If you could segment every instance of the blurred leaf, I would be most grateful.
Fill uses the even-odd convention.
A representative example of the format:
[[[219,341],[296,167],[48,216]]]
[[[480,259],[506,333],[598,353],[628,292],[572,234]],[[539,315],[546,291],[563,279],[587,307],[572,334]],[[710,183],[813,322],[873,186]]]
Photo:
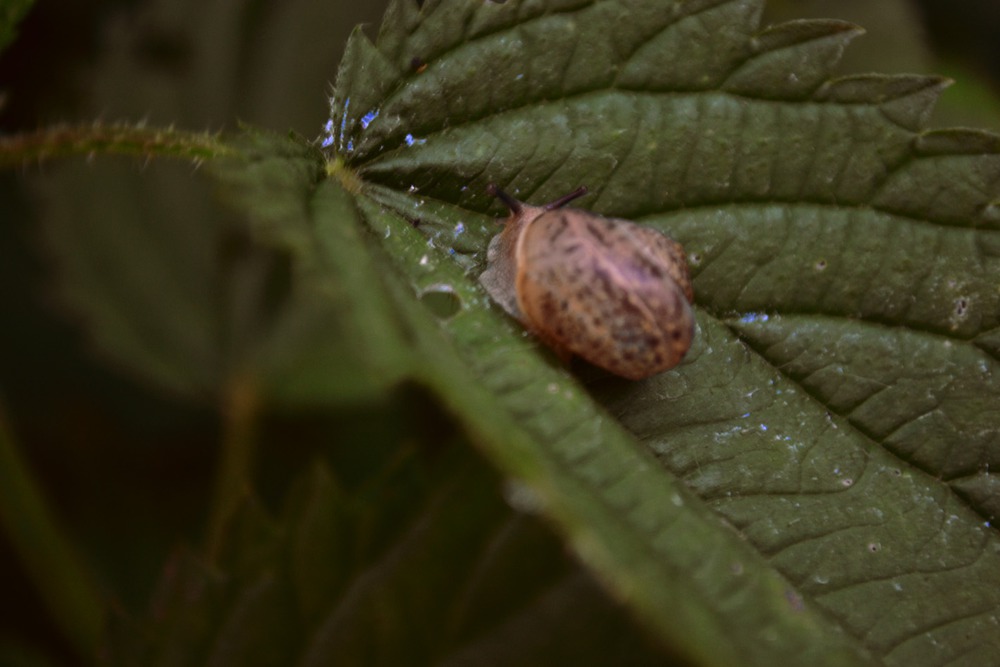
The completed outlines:
[[[948,124],[952,125],[984,128],[995,132],[1000,130],[1000,92],[996,83],[982,72],[976,64],[953,58],[942,58],[935,69],[953,79],[954,84],[942,101],[942,105],[935,113],[935,125]]]
[[[29,465],[11,433],[4,410],[0,410],[0,528],[41,597],[60,630],[82,657],[96,652],[100,637],[103,600],[92,573],[56,517],[41,489],[31,474]],[[6,637],[0,637],[0,656],[6,657],[2,664],[32,664],[41,661],[41,656],[34,656],[28,646],[20,647]]]
[[[232,304],[230,290],[243,288],[247,299],[258,299],[270,268],[269,254],[259,252],[241,257],[238,229],[223,226],[218,210],[206,196],[204,182],[191,176],[190,167],[155,163],[141,175],[130,164],[105,162],[96,170],[70,164],[35,182],[37,195],[42,204],[47,245],[61,272],[60,299],[84,317],[102,352],[123,367],[155,380],[161,386],[185,395],[211,396],[229,373],[226,349],[238,342],[226,339],[229,323],[223,314]],[[232,250],[233,274],[245,282],[229,285],[229,277],[218,269],[227,246]]]
[[[213,401],[237,376],[256,375],[262,392],[271,404],[305,406],[368,402],[395,376],[395,369],[386,378],[372,370],[370,358],[357,354],[375,323],[372,318],[357,321],[342,313],[351,298],[364,305],[370,300],[353,285],[337,283],[337,275],[290,276],[289,255],[250,244],[240,220],[219,207],[192,167],[154,163],[139,171],[133,163],[104,161],[90,166],[61,165],[35,180],[47,245],[59,271],[58,299],[83,321],[102,354],[135,376],[188,398]],[[249,101],[240,79],[273,78],[272,68],[289,58],[288,46],[301,43],[301,31],[326,31],[348,10],[335,3],[276,3],[260,16],[242,3],[211,2],[202,12],[179,12],[177,2],[152,2],[112,23],[94,91],[95,113],[131,115],[165,123],[215,124],[238,117],[280,121],[281,108],[292,123],[303,113],[318,115],[324,87],[342,45],[335,40],[312,40],[310,49],[326,52],[329,68],[292,68],[299,78],[283,76],[282,85],[294,86],[296,93],[283,95],[281,105],[255,93]],[[253,212],[256,220],[282,221],[306,211],[321,225],[336,217],[345,203],[321,201],[309,212],[302,192],[283,189],[291,176],[274,172],[252,182],[258,188],[267,180],[276,197]],[[301,186],[308,190],[323,176],[315,155],[296,146],[303,156],[292,169],[313,169],[315,177]],[[356,271],[344,278],[365,281],[367,276]],[[251,37],[259,32],[269,36],[263,43]],[[248,34],[231,31],[242,24]],[[380,368],[394,366],[388,358]],[[268,16],[283,27],[263,20]]]
[[[35,647],[29,645],[17,639],[6,637],[0,638],[0,663],[8,667],[54,667],[58,664]]]
[[[412,456],[389,470],[360,494],[344,494],[324,464],[317,464],[298,480],[279,524],[268,519],[249,503],[232,523],[226,558],[218,570],[207,567],[187,553],[178,554],[167,568],[152,614],[113,646],[111,664],[130,665],[446,664],[550,664],[539,657],[577,664],[663,664],[588,576],[570,565],[556,540],[536,521],[512,512],[501,501],[493,474],[464,450],[452,448],[446,458],[427,468]],[[407,512],[388,511],[392,503],[371,503],[406,487]],[[372,540],[374,524],[383,524],[391,533],[390,541]]]
[[[0,0],[0,53],[16,38],[17,26],[28,12],[34,3],[33,0]]]

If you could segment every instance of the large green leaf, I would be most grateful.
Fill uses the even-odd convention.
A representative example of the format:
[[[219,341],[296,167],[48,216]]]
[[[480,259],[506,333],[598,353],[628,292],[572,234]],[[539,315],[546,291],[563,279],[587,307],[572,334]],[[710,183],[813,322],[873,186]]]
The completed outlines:
[[[407,226],[372,204],[362,209],[415,291],[445,283],[460,297],[461,311],[441,324],[470,379],[477,378],[518,427],[473,409],[474,394],[456,395],[456,377],[440,384],[500,467],[526,481],[586,559],[663,634],[706,661],[768,662],[776,656],[837,660],[838,630],[889,664],[941,664],[958,658],[981,663],[996,651],[1000,574],[989,469],[1000,453],[994,370],[997,352],[1000,143],[988,133],[923,129],[943,81],[929,77],[872,75],[830,80],[830,69],[855,29],[841,22],[797,22],[760,29],[760,1],[470,3],[443,1],[393,4],[374,44],[355,32],[335,90],[328,144],[336,175],[348,169],[368,183],[363,192],[428,232],[431,244],[406,239]],[[668,231],[686,245],[694,267],[699,339],[685,364],[671,372],[635,385],[592,373],[590,389],[637,438],[631,441],[562,378],[523,354],[524,340],[484,310],[484,296],[448,257],[448,247],[482,262],[487,181],[542,202],[585,182],[596,194],[584,205]],[[737,530],[721,528],[707,506]],[[638,441],[661,463],[652,468]],[[679,480],[702,499],[689,498]]]

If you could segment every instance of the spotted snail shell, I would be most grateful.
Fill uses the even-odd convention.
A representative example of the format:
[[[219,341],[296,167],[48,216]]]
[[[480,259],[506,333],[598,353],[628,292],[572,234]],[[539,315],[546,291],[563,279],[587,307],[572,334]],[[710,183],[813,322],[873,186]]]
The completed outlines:
[[[511,210],[503,230],[490,241],[487,256],[488,266],[479,280],[494,300],[565,360],[574,355],[616,374],[636,381],[677,366],[689,348],[694,334],[693,292],[682,246],[660,233],[627,220],[608,218],[564,205],[588,192],[584,187],[543,206],[526,205],[492,185],[487,189]]]

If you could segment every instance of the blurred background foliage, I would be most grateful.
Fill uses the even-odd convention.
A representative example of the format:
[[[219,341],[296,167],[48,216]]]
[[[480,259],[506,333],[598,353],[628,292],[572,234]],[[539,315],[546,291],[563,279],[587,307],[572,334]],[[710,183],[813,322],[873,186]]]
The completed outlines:
[[[0,353],[0,390],[6,422],[70,535],[117,604],[126,612],[141,613],[152,594],[168,556],[178,544],[202,544],[226,422],[226,396],[213,381],[220,369],[207,362],[202,384],[152,382],[89,336],[69,284],[59,287],[60,272],[73,263],[73,243],[106,242],[87,238],[88,225],[80,225],[77,237],[54,238],[39,226],[38,194],[57,202],[47,163],[0,174],[0,293],[4,315]],[[22,24],[16,41],[0,57],[0,133],[27,132],[53,123],[126,120],[209,130],[233,129],[238,122],[314,137],[329,114],[326,100],[344,42],[355,24],[369,24],[372,35],[387,3],[324,2],[256,0],[234,14],[231,3],[160,2],[153,0],[40,0]],[[868,33],[848,50],[841,71],[941,73],[959,81],[938,106],[934,126],[969,125],[1000,130],[1000,5],[990,0],[945,3],[941,0],[771,0],[765,22],[810,17],[842,18],[863,25]],[[436,443],[458,439],[448,418],[417,389],[407,388],[338,410],[276,410],[265,414],[257,436],[263,447],[257,491],[266,507],[279,512],[292,479],[320,451],[347,492],[364,488],[400,449],[415,448],[420,458],[433,460]],[[0,571],[5,572],[0,610],[0,664],[64,664],[84,659],[56,627],[6,538],[0,535]],[[230,261],[279,291],[284,258],[255,249],[240,234],[226,228],[223,253],[204,258],[207,266]],[[140,181],[169,181],[185,197],[211,199],[186,164],[137,166],[128,160],[123,167]],[[240,314],[192,345],[192,350],[209,349]],[[193,285],[209,303],[228,287],[221,283]],[[245,306],[255,322],[267,317],[267,298]],[[175,219],[203,204],[183,200],[171,214]],[[224,303],[239,305],[239,295],[228,294]]]

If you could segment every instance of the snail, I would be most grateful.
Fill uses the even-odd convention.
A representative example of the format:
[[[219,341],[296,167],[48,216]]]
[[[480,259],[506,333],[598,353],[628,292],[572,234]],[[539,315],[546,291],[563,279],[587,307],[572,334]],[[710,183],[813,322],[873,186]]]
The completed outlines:
[[[694,334],[693,295],[683,246],[660,233],[627,220],[609,218],[565,205],[587,193],[585,186],[541,207],[524,204],[491,184],[486,191],[501,200],[511,211],[503,230],[489,242],[486,268],[479,281],[497,303],[567,362],[574,354],[610,372],[636,381],[677,366],[689,348]]]

